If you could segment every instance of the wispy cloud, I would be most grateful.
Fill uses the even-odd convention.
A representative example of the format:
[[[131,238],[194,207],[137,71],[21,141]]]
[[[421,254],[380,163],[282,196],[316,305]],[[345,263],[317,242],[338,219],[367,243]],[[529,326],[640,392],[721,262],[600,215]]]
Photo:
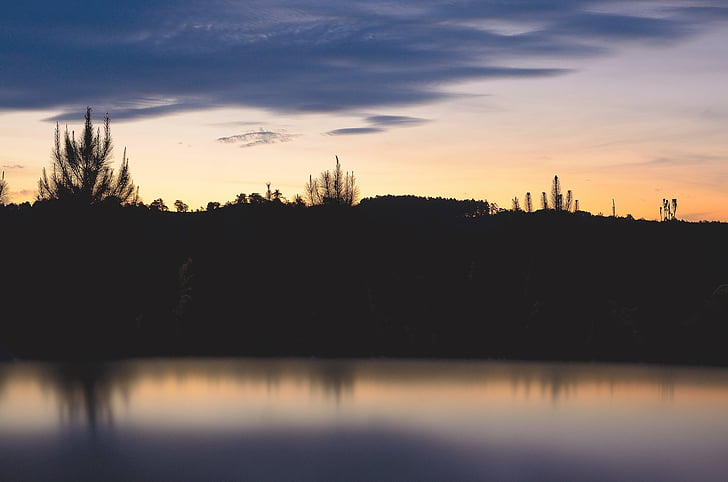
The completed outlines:
[[[521,0],[516,2],[405,0],[393,4],[363,0],[249,0],[245,1],[205,0],[97,2],[79,9],[49,0],[7,3],[0,18],[3,84],[0,88],[0,109],[56,109],[63,112],[50,120],[77,120],[87,104],[109,112],[114,120],[129,120],[221,106],[257,107],[280,112],[331,112],[419,104],[449,97],[447,86],[472,79],[509,78],[539,78],[570,73],[570,58],[595,56],[626,47],[626,42],[669,43],[710,28],[718,21],[728,19],[727,9],[713,6],[695,7],[691,0],[670,1],[668,8],[651,1],[643,14],[630,3],[605,0]]]
[[[717,155],[713,155],[690,153],[686,153],[684,154],[672,155],[668,157],[658,157],[637,165],[648,166],[694,166],[696,167],[708,165],[725,165],[726,159],[725,157]]]
[[[678,217],[687,221],[698,222],[696,221],[706,220],[717,219],[716,213],[712,212],[704,211],[706,212],[695,212],[682,214]]]
[[[29,200],[35,198],[37,191],[28,189],[23,189],[16,191],[10,191],[9,196],[12,201],[22,201]]]
[[[326,132],[326,135],[336,136],[341,135],[352,135],[369,134],[383,132],[386,130],[381,128],[375,127],[359,127],[357,128],[345,128],[337,129],[330,131]]]
[[[222,143],[237,144],[239,147],[244,148],[252,147],[260,145],[273,144],[291,141],[296,135],[281,131],[260,130],[258,131],[252,131],[241,134],[217,138],[217,141]]]
[[[22,169],[26,166],[18,164],[17,164],[14,164],[10,165],[1,165],[2,169],[9,169],[7,170],[14,169]]]

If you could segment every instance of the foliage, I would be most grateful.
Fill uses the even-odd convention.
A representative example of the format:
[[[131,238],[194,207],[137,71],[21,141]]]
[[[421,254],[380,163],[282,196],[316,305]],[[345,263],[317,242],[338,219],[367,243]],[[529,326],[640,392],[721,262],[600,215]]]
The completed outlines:
[[[52,152],[52,167],[49,175],[44,168],[39,183],[38,200],[70,200],[88,205],[97,204],[107,200],[116,200],[121,203],[135,202],[135,187],[132,182],[125,149],[119,171],[116,175],[110,166],[113,147],[110,131],[110,120],[108,114],[105,116],[103,133],[98,129],[94,131],[91,115],[92,109],[88,106],[85,115],[85,123],[80,140],[76,138],[75,132],[70,132],[66,129],[62,139],[58,123],[56,126],[54,146]]]
[[[177,212],[188,212],[189,208],[187,204],[180,200],[176,200],[174,203],[175,208]]]
[[[149,206],[150,210],[161,211],[168,211],[168,208],[161,197],[153,201],[152,202]]]

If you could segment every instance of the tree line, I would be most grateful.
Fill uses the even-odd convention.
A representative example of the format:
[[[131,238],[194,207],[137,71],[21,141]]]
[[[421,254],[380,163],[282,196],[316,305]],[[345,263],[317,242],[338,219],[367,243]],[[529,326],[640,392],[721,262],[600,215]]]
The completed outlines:
[[[728,364],[724,344],[728,330],[728,259],[720,254],[728,240],[728,224],[655,223],[593,215],[575,208],[556,176],[549,196],[542,192],[542,208],[527,216],[487,201],[405,196],[379,196],[358,200],[354,174],[343,171],[338,160],[334,169],[309,178],[304,195],[290,202],[268,182],[264,193],[240,194],[234,202],[209,206],[204,214],[179,216],[163,213],[168,209],[160,198],[147,207],[140,202],[126,161],[117,173],[108,163],[112,147],[107,125],[94,131],[89,111],[81,137],[57,129],[51,168],[41,176],[46,198],[31,205],[0,208],[0,227],[13,236],[0,237],[0,249],[9,255],[3,261],[0,294],[2,344],[21,357],[96,357],[165,355],[432,356],[693,362]],[[353,208],[297,209],[310,204]],[[190,209],[179,199],[173,207],[182,212]],[[79,203],[103,207],[99,209],[78,209]],[[676,201],[663,207],[674,215]],[[534,202],[526,196],[526,208]]]
[[[44,168],[38,183],[37,202],[56,201],[79,205],[92,205],[109,204],[145,207],[153,211],[169,211],[170,208],[162,198],[156,198],[146,206],[139,197],[139,188],[133,183],[125,148],[123,152],[119,169],[115,172],[111,165],[114,148],[111,135],[109,114],[104,115],[103,129],[94,129],[91,107],[87,107],[84,116],[84,126],[78,138],[68,127],[61,133],[60,125],[56,123],[50,170]],[[321,172],[318,177],[310,176],[304,187],[304,195],[296,194],[292,200],[288,200],[279,189],[272,189],[271,182],[266,182],[266,192],[239,193],[234,200],[223,203],[212,201],[194,211],[213,211],[222,207],[241,205],[283,204],[297,206],[354,206],[360,199],[360,191],[353,172],[343,171],[337,155],[335,168]],[[549,193],[542,191],[538,204],[541,210],[550,210],[562,212],[580,212],[579,201],[570,189],[563,192],[560,178],[555,174]],[[512,198],[511,211],[531,213],[536,210],[536,202],[530,192],[526,192],[522,204],[518,196]],[[663,199],[658,219],[662,221],[676,221],[677,199]],[[0,205],[6,204],[9,197],[8,185],[3,172],[0,181]],[[487,208],[477,210],[476,215],[489,214],[506,211],[495,203],[487,203]],[[178,198],[172,205],[175,211],[181,213],[191,212],[190,206]],[[617,216],[613,199],[612,216]]]
[[[56,124],[49,172],[44,168],[38,184],[37,201],[55,201],[88,206],[107,204],[142,206],[138,187],[133,183],[125,148],[123,153],[120,168],[116,173],[110,165],[114,149],[110,128],[110,119],[107,112],[103,122],[103,129],[94,129],[91,107],[87,107],[84,117],[84,126],[78,138],[74,131],[69,131],[67,126],[61,134],[60,124]],[[255,192],[249,194],[241,193],[224,205],[259,204],[272,203],[276,204],[352,206],[359,201],[360,193],[353,172],[343,172],[337,155],[335,169],[322,171],[318,177],[310,176],[306,183],[304,196],[298,195],[289,202],[279,189],[272,189],[270,181],[266,183],[266,190],[263,194]],[[0,205],[8,201],[8,186],[3,171],[0,181]],[[169,208],[162,198],[157,198],[147,206],[151,210],[168,212]],[[191,208],[183,201],[178,199],[172,204],[177,212],[188,212]],[[204,210],[210,211],[221,207],[220,202],[209,202]]]

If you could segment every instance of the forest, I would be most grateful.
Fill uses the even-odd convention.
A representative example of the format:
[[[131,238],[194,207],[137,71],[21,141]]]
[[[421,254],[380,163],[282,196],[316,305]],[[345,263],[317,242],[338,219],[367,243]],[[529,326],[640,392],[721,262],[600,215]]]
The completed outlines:
[[[0,351],[8,358],[75,359],[159,356],[454,357],[514,359],[629,361],[726,365],[728,330],[728,225],[721,223],[688,223],[676,219],[677,200],[664,200],[664,223],[579,212],[570,192],[562,196],[558,178],[553,179],[550,196],[543,192],[541,209],[534,209],[529,193],[523,210],[516,198],[510,211],[485,201],[399,196],[377,196],[360,200],[354,174],[342,171],[337,158],[336,167],[304,182],[304,194],[288,201],[268,184],[264,194],[241,194],[225,205],[213,203],[194,212],[179,199],[173,213],[160,198],[147,205],[139,200],[125,155],[117,173],[107,161],[112,146],[106,118],[104,130],[93,130],[89,108],[83,137],[56,131],[51,170],[42,173],[36,202],[0,206],[0,250],[4,255],[0,285]],[[0,194],[8,189],[4,179]]]

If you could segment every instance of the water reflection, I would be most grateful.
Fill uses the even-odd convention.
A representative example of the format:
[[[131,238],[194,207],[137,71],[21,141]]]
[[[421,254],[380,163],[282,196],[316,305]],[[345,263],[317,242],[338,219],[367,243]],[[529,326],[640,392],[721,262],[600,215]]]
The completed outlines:
[[[435,480],[530,479],[598,479],[643,478],[678,479],[698,471],[701,479],[723,480],[728,474],[722,447],[728,446],[728,370],[638,366],[476,362],[253,360],[151,360],[96,364],[0,364],[0,479],[91,479],[208,480],[212,478],[248,478],[256,480],[337,480],[354,478]],[[91,455],[98,465],[84,463]]]

